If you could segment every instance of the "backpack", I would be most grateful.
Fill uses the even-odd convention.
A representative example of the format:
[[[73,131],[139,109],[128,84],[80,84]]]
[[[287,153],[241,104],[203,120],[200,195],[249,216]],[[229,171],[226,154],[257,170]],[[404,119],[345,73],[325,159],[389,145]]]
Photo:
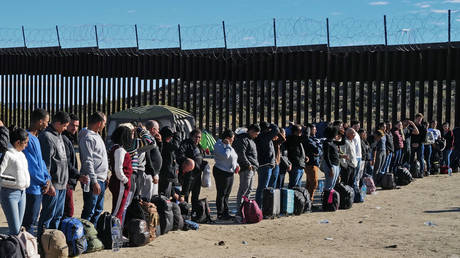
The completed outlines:
[[[397,185],[402,186],[410,184],[413,179],[411,174],[407,168],[403,167],[398,167],[395,172],[395,181]]]
[[[87,248],[86,253],[90,253],[99,251],[104,249],[104,246],[101,241],[97,238],[98,233],[94,226],[90,221],[83,219],[79,219],[83,226],[84,232],[85,237],[87,241]]]
[[[340,209],[350,209],[352,206],[354,202],[354,189],[348,185],[343,184],[343,182],[339,182],[334,188],[334,190],[338,192],[340,197],[340,201],[339,206]]]
[[[245,196],[243,196],[243,201],[240,207],[240,209],[242,217],[242,222],[245,223],[249,224],[256,223],[260,222],[263,218],[263,215],[261,210],[257,204],[254,200],[251,200]]]
[[[196,201],[192,202],[192,213],[191,217],[192,221],[199,223],[207,223],[212,222],[212,220],[210,214],[210,209],[209,204],[206,198]]]
[[[172,209],[174,218],[173,221],[173,231],[180,230],[182,230],[184,226],[184,220],[181,213],[181,210],[178,204],[173,202],[172,203]]]
[[[75,218],[70,217],[62,220],[60,224],[60,230],[64,233],[68,247],[69,251],[69,256],[78,256],[84,253],[87,249],[87,241],[84,234],[84,230],[83,225],[79,220]]]
[[[322,198],[322,205],[323,211],[335,211],[339,209],[340,201],[340,194],[336,191],[333,189],[329,190],[325,190],[323,193]]]
[[[131,219],[127,224],[129,242],[130,246],[136,247],[143,246],[149,243],[150,241],[150,236],[149,229],[145,220],[137,219]]]
[[[427,131],[424,143],[422,144],[429,145],[434,144],[435,142],[434,135],[432,131]]]
[[[181,202],[183,203],[179,203],[180,211],[181,209],[181,214],[184,220],[191,220],[192,208],[192,207],[189,203],[185,202]]]
[[[45,229],[40,239],[42,249],[44,257],[67,257],[69,253],[68,247],[66,242],[66,238],[63,232],[59,230],[53,229]]]
[[[128,237],[127,223],[133,219],[145,220],[150,234],[150,241],[153,241],[157,235],[156,233],[157,225],[159,229],[159,216],[157,211],[157,207],[152,203],[144,201],[142,201],[139,197],[135,197],[127,209],[125,217],[125,226],[123,230],[123,234]]]
[[[382,176],[382,180],[381,185],[383,189],[387,189],[388,190],[397,188],[396,187],[395,178],[393,173],[386,173]]]
[[[311,212],[312,206],[312,202],[310,196],[310,195],[307,189],[303,187],[296,186],[292,188],[295,192],[294,193],[294,214],[299,216],[302,212],[303,213]],[[303,204],[303,208],[302,210],[302,206]]]
[[[26,231],[24,227],[22,227],[20,232],[18,236],[17,237],[21,242],[24,249],[25,255],[26,258],[40,258],[40,256],[38,253],[38,248],[37,239],[33,235]]]
[[[121,242],[122,236],[121,225],[120,221],[117,217],[113,216],[108,212],[104,212],[104,213],[100,215],[98,219],[96,228],[98,232],[98,237],[104,245],[105,249],[111,249],[114,243],[119,247],[123,246]],[[116,243],[112,242],[113,237]]]
[[[367,194],[371,194],[376,191],[376,187],[374,181],[371,176],[365,176],[363,179],[364,183],[366,186],[367,190]]]
[[[168,198],[164,196],[154,196],[152,199],[153,205],[154,203],[157,208],[159,219],[160,225],[159,229],[157,226],[157,235],[163,235],[167,233],[172,230],[174,221],[174,215],[172,209],[172,205]]]
[[[26,257],[26,253],[23,244],[18,237],[14,236],[10,236],[2,234],[0,234],[0,257],[17,258],[22,258]]]

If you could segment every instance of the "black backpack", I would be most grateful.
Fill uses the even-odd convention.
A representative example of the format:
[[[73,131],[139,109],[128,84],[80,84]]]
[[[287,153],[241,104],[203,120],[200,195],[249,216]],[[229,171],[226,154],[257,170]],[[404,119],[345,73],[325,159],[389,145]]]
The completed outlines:
[[[0,234],[0,257],[17,258],[25,258],[26,254],[22,242],[15,236],[10,236],[2,234]]]
[[[412,175],[407,168],[403,167],[398,167],[395,172],[395,180],[396,184],[400,186],[404,186],[410,184],[412,181],[413,180]]]
[[[323,211],[335,211],[339,209],[340,203],[340,194],[336,191],[333,189],[331,190],[324,190],[322,197],[322,207]]]
[[[292,188],[294,191],[294,213],[295,215],[299,215],[302,213],[311,212],[312,206],[310,195],[307,189],[303,187],[302,187],[297,186]]]
[[[191,217],[192,221],[199,223],[211,223],[212,221],[210,213],[210,209],[209,204],[206,198],[196,201],[192,202],[192,215]]]
[[[117,238],[121,241],[122,237],[122,233],[121,231],[122,229],[120,221],[117,217],[113,216],[108,212],[104,212],[104,213],[100,215],[98,219],[97,224],[98,237],[101,241],[106,249],[111,249],[112,247],[112,228],[114,232],[114,233],[118,233],[118,237]],[[118,243],[120,248],[122,243]]]
[[[354,202],[354,189],[351,187],[340,182],[341,183],[336,184],[335,188],[334,189],[338,192],[340,197],[340,201],[339,208],[342,209],[350,209],[352,206]]]
[[[419,161],[418,160],[411,164],[410,168],[410,172],[413,178],[423,178],[423,172],[419,171],[421,170],[421,166]]]
[[[173,231],[178,230],[182,230],[184,227],[184,220],[181,213],[181,209],[177,203],[172,202],[172,209],[174,218],[173,221],[173,227],[172,229]]]
[[[157,208],[158,213],[160,220],[160,228],[159,230],[157,226],[157,233],[159,233],[163,235],[167,233],[173,229],[174,217],[174,215],[172,209],[172,204],[167,197],[163,196],[157,196],[159,195],[152,197],[152,201],[151,201]]]
[[[397,188],[396,187],[395,178],[393,173],[385,173],[382,177],[381,181],[381,185],[383,189],[389,190]]]
[[[191,220],[192,208],[192,207],[189,203],[185,202],[181,202],[183,203],[179,203],[179,207],[180,207],[181,214],[184,220]]]
[[[129,242],[130,246],[135,247],[143,246],[149,243],[150,239],[150,234],[149,229],[145,220],[137,219],[132,219],[127,223],[126,228],[128,228],[128,234]]]

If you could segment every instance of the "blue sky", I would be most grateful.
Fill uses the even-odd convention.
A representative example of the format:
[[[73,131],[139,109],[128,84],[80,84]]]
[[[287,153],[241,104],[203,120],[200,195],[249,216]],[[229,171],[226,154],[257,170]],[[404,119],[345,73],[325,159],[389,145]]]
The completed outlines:
[[[55,25],[62,27],[64,45],[69,46],[73,43],[77,45],[91,45],[94,29],[88,25],[98,24],[103,42],[102,46],[110,47],[116,45],[132,46],[134,37],[133,24],[139,24],[141,47],[173,47],[176,43],[177,23],[183,27],[183,39],[185,48],[206,47],[223,44],[221,37],[221,21],[225,19],[229,32],[229,47],[268,45],[272,44],[271,19],[276,17],[279,21],[280,45],[286,45],[325,43],[324,34],[325,18],[329,17],[331,21],[331,40],[333,45],[347,45],[351,44],[382,43],[383,14],[388,15],[391,38],[390,43],[432,41],[442,41],[444,37],[443,33],[447,28],[445,16],[448,9],[453,9],[453,30],[460,25],[460,13],[455,12],[460,9],[460,0],[422,1],[404,0],[400,1],[384,0],[312,0],[308,1],[302,0],[276,1],[272,0],[194,1],[177,0],[163,1],[146,1],[94,0],[64,1],[51,0],[19,1],[4,1],[0,10],[0,46],[19,44],[22,36],[17,30],[23,24],[26,29],[26,35],[32,45],[54,45]],[[455,30],[453,39],[460,36]],[[156,42],[151,39],[158,36]]]

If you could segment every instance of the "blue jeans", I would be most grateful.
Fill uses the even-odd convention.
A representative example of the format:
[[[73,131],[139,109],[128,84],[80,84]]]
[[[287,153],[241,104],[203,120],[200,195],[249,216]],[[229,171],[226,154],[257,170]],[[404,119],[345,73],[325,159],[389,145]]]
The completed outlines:
[[[293,167],[291,171],[289,171],[289,183],[288,188],[292,188],[295,186],[301,186],[301,181],[304,171],[304,169],[299,167]]]
[[[402,149],[399,149],[394,152],[394,156],[393,158],[391,167],[393,172],[394,173],[397,167],[401,165],[402,153]]]
[[[38,224],[38,237],[42,234],[44,229],[58,229],[61,218],[63,217],[65,200],[66,193],[66,189],[61,190],[56,190],[56,195],[54,196],[44,195],[42,201],[42,208]]]
[[[333,189],[334,188],[337,181],[338,177],[340,173],[340,166],[334,166],[334,165],[328,169],[330,170],[328,171],[323,171],[325,174],[325,183],[324,190],[328,190],[329,191]]]
[[[263,194],[263,190],[268,187],[272,172],[272,167],[268,166],[263,166],[265,167],[260,167],[258,170],[258,184],[256,192],[256,201],[259,206],[262,206]]]
[[[380,173],[383,174],[387,173],[388,172],[389,172],[391,162],[393,154],[392,152],[389,152],[386,156],[385,162]]]
[[[359,187],[359,183],[361,178],[360,168],[361,170],[361,162],[362,158],[357,158],[357,167],[355,168],[354,179],[354,187]]]
[[[42,200],[42,195],[40,194],[37,195],[33,194],[28,194],[27,192],[26,197],[26,207],[23,222],[22,221],[22,226],[24,226],[28,232],[35,236],[37,236],[38,217],[40,212]]]
[[[280,169],[279,165],[275,165],[275,167],[272,171],[271,178],[270,176],[269,185],[267,186],[275,188],[277,187],[277,182],[279,175]]]
[[[26,195],[25,190],[21,190],[6,188],[1,188],[1,205],[8,223],[9,233],[11,235],[19,235],[20,229],[24,215],[26,203]]]
[[[442,162],[444,166],[450,167],[450,157],[452,153],[452,150],[450,149],[444,149],[442,153],[443,155],[443,162]]]
[[[430,172],[431,164],[432,147],[432,145],[425,145],[424,148],[425,148],[424,155],[426,161],[427,167],[428,174]]]
[[[106,188],[106,184],[105,181],[99,181],[100,180],[97,181],[101,189],[101,193],[98,195],[94,195],[92,191],[92,187],[90,187],[90,191],[88,192],[83,192],[83,201],[84,203],[81,218],[89,221],[95,225],[96,227],[97,221],[99,216],[103,210],[104,202],[104,196]]]

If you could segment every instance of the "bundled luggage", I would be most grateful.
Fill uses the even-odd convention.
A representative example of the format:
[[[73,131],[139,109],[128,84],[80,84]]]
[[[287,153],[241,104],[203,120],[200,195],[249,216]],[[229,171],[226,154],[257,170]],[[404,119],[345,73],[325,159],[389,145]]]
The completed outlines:
[[[60,229],[65,235],[68,248],[69,252],[69,256],[73,257],[74,256],[78,256],[86,252],[88,246],[86,238],[84,232],[84,227],[80,220],[70,217],[62,220],[60,224]]]
[[[180,211],[181,209],[181,214],[184,220],[191,220],[192,208],[192,207],[189,203],[185,202],[181,202],[183,203],[179,203]]]
[[[323,191],[322,200],[322,205],[323,211],[335,211],[339,209],[340,201],[340,194],[336,191],[333,189],[331,190],[325,190]]]
[[[172,205],[170,201],[167,197],[163,196],[154,196],[152,199],[152,203],[156,206],[159,218],[160,226],[160,227],[156,232],[162,235],[166,234],[167,233],[173,229],[174,217],[174,215],[172,209]]]
[[[108,212],[103,212],[99,217],[97,223],[98,238],[103,244],[105,249],[111,249],[114,245],[117,247],[122,247],[122,229],[120,221],[117,217],[113,216]]]
[[[33,235],[26,231],[27,230],[23,227],[22,227],[20,232],[17,237],[20,241],[24,250],[25,254],[25,257],[30,258],[40,258],[40,256],[38,253],[38,245],[37,240]]]
[[[193,230],[198,230],[199,228],[199,224],[190,220],[184,220],[184,231]]]
[[[364,183],[361,187],[355,186],[354,189],[355,195],[354,199],[354,203],[361,203],[365,201],[365,197],[367,192],[367,188],[365,184]]]
[[[178,230],[182,230],[184,226],[184,220],[181,213],[181,210],[178,204],[173,202],[172,202],[173,220],[173,226],[172,230],[174,231]]]
[[[294,190],[285,188],[282,188],[281,191],[281,213],[286,215],[290,215],[294,213]]]
[[[376,187],[374,182],[371,176],[365,176],[363,179],[363,181],[366,186],[367,190],[367,194],[371,194],[376,191]]]
[[[271,187],[270,187],[263,189],[263,202],[262,209],[264,218],[272,218],[272,219],[279,216],[280,212],[280,202],[281,196],[280,191],[279,189],[275,189]]]
[[[243,196],[243,201],[240,208],[241,213],[242,217],[242,222],[247,224],[256,223],[260,222],[263,218],[263,216],[262,212],[257,204],[254,200],[251,200],[245,196]]]
[[[423,178],[423,172],[421,170],[421,166],[419,161],[417,160],[411,165],[410,169],[410,173],[411,173],[413,178]]]
[[[129,241],[130,246],[136,247],[140,246],[144,246],[150,242],[150,234],[149,229],[145,220],[137,219],[131,219],[127,224],[128,235]]]
[[[348,185],[346,185],[342,182],[341,182],[337,184],[336,185],[334,189],[339,195],[340,199],[339,206],[340,209],[350,209],[352,206],[354,202],[354,189]]]
[[[395,178],[393,173],[384,173],[386,174],[382,175],[381,184],[382,188],[388,190],[397,188],[396,187]]]
[[[97,238],[98,233],[94,226],[91,222],[88,221],[83,219],[79,219],[83,226],[84,232],[85,237],[87,241],[87,248],[86,253],[90,253],[99,251],[104,249],[104,246],[101,241]]]
[[[312,205],[312,201],[311,200],[310,195],[307,189],[303,187],[295,186],[297,187],[293,187],[294,193],[294,213],[295,215],[299,215],[306,212],[311,212]]]
[[[40,239],[42,250],[42,256],[47,257],[67,257],[69,253],[68,247],[66,242],[66,238],[63,232],[59,230],[53,229],[45,229]]]
[[[410,184],[412,181],[413,180],[412,175],[407,168],[403,167],[398,167],[395,171],[395,180],[396,184],[400,186],[404,186]]]
[[[449,170],[449,167],[447,166],[441,166],[440,171],[441,174],[448,174]]]

